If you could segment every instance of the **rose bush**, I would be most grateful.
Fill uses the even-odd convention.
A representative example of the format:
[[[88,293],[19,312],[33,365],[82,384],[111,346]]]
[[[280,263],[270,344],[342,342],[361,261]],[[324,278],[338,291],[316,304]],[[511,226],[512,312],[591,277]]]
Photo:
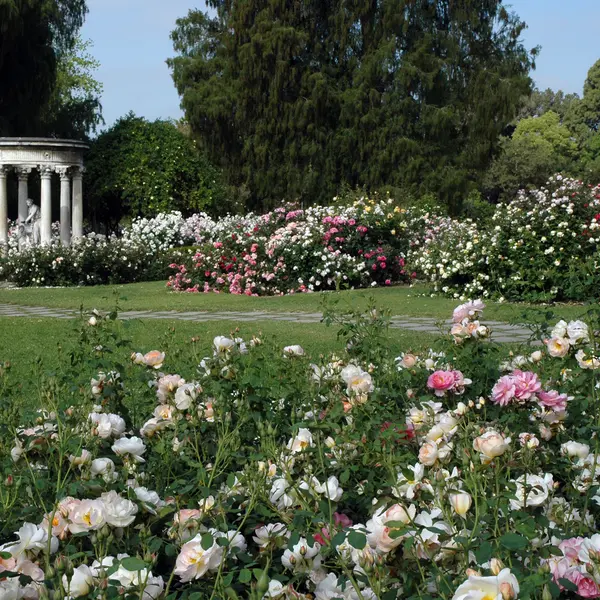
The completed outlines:
[[[477,295],[521,301],[585,300],[598,297],[598,267],[600,256],[600,186],[588,186],[579,181],[557,175],[549,180],[545,187],[530,191],[521,191],[512,202],[497,205],[489,226],[481,226],[469,220],[447,220],[427,232],[423,245],[408,258],[420,275],[432,282],[435,290],[458,297]]]
[[[225,292],[252,295],[278,294],[383,285],[410,281],[416,275],[406,267],[406,254],[433,218],[424,211],[399,208],[391,199],[377,200],[363,198],[346,207],[312,207],[305,210],[282,207],[264,215],[248,215],[241,217],[228,217],[212,223],[204,216],[191,219],[186,234],[202,245],[190,261],[172,265],[176,272],[170,279],[168,285],[172,290],[194,292]]]
[[[127,598],[380,599],[405,598],[487,599],[600,597],[600,537],[596,532],[600,511],[598,314],[591,312],[583,320],[557,324],[543,347],[518,355],[480,335],[447,335],[429,352],[391,357],[362,337],[351,336],[350,353],[312,358],[295,344],[279,349],[265,339],[218,336],[209,355],[199,361],[174,360],[167,349],[126,355],[114,320],[97,314],[81,323],[81,344],[66,365],[40,381],[41,407],[23,397],[6,364],[0,372],[0,595],[4,598]],[[453,320],[467,331],[480,329],[484,303],[476,301],[457,307]],[[358,319],[357,332],[386,325],[372,307]],[[564,339],[568,351],[559,357],[550,352],[553,340]]]

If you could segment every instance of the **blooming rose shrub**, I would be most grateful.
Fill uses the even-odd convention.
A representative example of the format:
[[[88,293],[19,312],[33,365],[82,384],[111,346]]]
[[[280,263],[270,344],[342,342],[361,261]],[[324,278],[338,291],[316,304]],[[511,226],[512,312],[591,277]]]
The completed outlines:
[[[227,217],[211,224],[204,216],[196,218],[198,230],[193,236],[197,243],[203,243],[192,260],[172,265],[176,272],[170,279],[168,286],[173,290],[196,292],[223,291],[237,294],[258,295],[291,293],[351,287],[364,287],[410,281],[416,275],[406,267],[406,256],[414,238],[423,233],[429,221],[429,214],[413,209],[406,210],[395,206],[391,199],[379,200],[362,199],[347,207],[312,207],[305,210],[280,208],[261,216],[251,214],[240,217]]]
[[[497,206],[489,229],[481,229],[474,223],[467,220],[449,220],[440,228],[431,230],[426,237],[423,247],[411,256],[411,262],[417,271],[432,282],[435,290],[459,297],[477,295],[500,297],[511,300],[547,301],[552,300],[578,300],[598,297],[598,268],[600,241],[600,186],[593,187],[558,175],[550,180],[544,188],[530,191],[521,191],[512,202]]]
[[[79,349],[51,378],[39,381],[43,404],[39,408],[23,397],[9,367],[0,370],[0,596],[4,598],[140,598],[367,599],[417,598],[488,599],[600,597],[599,481],[598,313],[589,313],[584,320],[557,324],[543,347],[517,355],[494,343],[481,331],[483,302],[475,301],[457,307],[452,320],[464,330],[439,340],[435,351],[393,357],[367,343],[352,344],[353,352],[312,358],[294,343],[283,349],[256,337],[246,341],[233,335],[215,337],[211,353],[197,364],[198,347],[174,361],[168,349],[134,353],[128,361],[115,321],[96,313],[82,324]],[[561,339],[568,351],[555,354],[555,341]],[[371,307],[363,319],[379,318]]]
[[[53,240],[50,246],[27,247],[19,250],[16,228],[12,227],[10,231],[8,254],[0,259],[0,279],[8,280],[20,286],[42,285],[55,286],[111,284],[166,279],[170,272],[169,265],[185,256],[185,252],[179,249],[187,242],[191,242],[192,238],[183,236],[185,220],[179,212],[158,215],[155,219],[136,219],[129,228],[124,229],[122,237],[107,237],[97,234],[89,234],[73,242],[73,246],[67,247],[60,245],[59,224],[53,224]]]

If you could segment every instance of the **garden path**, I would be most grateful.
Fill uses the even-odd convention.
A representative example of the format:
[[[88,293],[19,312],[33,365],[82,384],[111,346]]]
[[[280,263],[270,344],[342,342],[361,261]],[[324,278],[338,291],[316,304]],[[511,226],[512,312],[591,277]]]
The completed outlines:
[[[223,312],[204,312],[196,311],[188,312],[166,311],[124,311],[119,313],[119,319],[160,319],[190,321],[194,322],[217,321],[233,321],[246,322],[275,321],[301,323],[319,323],[322,317],[321,313],[294,312],[290,313],[248,312],[227,311]],[[72,319],[78,316],[78,311],[67,309],[0,304],[0,317],[16,317]],[[493,340],[499,342],[525,342],[529,340],[531,333],[528,329],[519,326],[497,321],[485,321],[485,324],[491,328]],[[396,315],[391,318],[391,328],[410,331],[435,334],[440,332],[437,320],[432,318],[400,316]],[[451,321],[446,321],[447,329],[450,329]]]

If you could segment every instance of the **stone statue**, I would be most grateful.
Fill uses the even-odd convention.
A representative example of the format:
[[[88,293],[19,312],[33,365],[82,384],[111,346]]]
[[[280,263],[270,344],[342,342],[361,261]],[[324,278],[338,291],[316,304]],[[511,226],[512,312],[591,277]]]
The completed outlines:
[[[27,217],[23,223],[19,223],[19,247],[21,248],[23,242],[29,242],[30,245],[36,246],[40,244],[40,220],[41,216],[39,207],[34,203],[32,199],[27,199],[26,203],[28,210]]]

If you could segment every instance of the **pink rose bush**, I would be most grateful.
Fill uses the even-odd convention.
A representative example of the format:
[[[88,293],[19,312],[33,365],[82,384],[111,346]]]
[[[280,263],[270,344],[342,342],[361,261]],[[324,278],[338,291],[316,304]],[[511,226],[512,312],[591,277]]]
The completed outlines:
[[[375,200],[363,199],[347,207],[312,207],[305,209],[282,207],[263,215],[232,216],[212,222],[205,218],[197,221],[197,231],[193,227],[185,234],[193,236],[200,247],[190,261],[171,265],[175,273],[169,278],[168,287],[176,291],[199,292],[222,292],[251,295],[274,295],[344,288],[377,286],[409,281],[415,276],[406,263],[406,256],[413,236],[423,229],[428,216],[422,212],[397,208],[391,199]]]
[[[157,600],[181,598],[239,598],[311,600],[435,597],[456,599],[600,598],[600,514],[599,369],[580,357],[593,357],[600,327],[592,321],[558,324],[553,337],[569,340],[567,354],[558,357],[547,344],[518,350],[495,344],[489,337],[469,336],[456,343],[454,332],[439,339],[434,350],[407,348],[398,356],[368,344],[330,355],[310,352],[290,339],[285,346],[233,333],[195,344],[189,353],[133,348],[118,337],[119,323],[97,314],[94,326],[85,319],[78,355],[88,358],[55,368],[51,379],[40,378],[44,406],[36,408],[6,367],[0,370],[0,476],[0,598],[115,598]],[[456,308],[454,325],[482,321],[483,304],[474,300]],[[361,318],[372,324],[372,307]]]

